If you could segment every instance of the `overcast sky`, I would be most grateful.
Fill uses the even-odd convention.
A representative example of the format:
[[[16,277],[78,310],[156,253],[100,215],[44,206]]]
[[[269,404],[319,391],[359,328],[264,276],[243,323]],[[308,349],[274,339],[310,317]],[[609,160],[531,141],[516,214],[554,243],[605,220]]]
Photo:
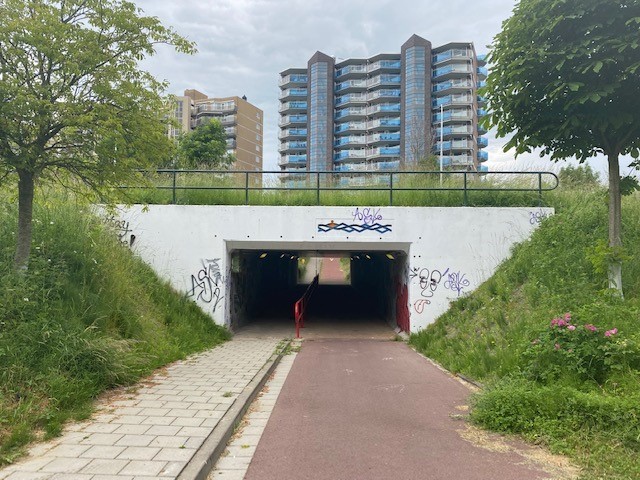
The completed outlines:
[[[171,83],[167,93],[182,94],[186,88],[194,88],[212,97],[247,96],[249,101],[264,111],[264,170],[277,170],[278,152],[278,72],[290,67],[305,67],[309,58],[318,50],[338,58],[367,57],[380,53],[397,53],[404,42],[414,33],[431,41],[436,46],[455,41],[473,41],[478,53],[486,53],[494,35],[499,32],[502,22],[509,17],[515,4],[515,0],[487,0],[481,1],[455,0],[138,0],[133,0],[146,14],[159,17],[163,23],[197,44],[198,53],[192,56],[178,54],[169,48],[160,48],[155,56],[145,61],[142,66],[158,77]],[[546,169],[553,166],[549,161],[539,160],[537,155],[523,156],[513,163],[513,154],[501,152],[505,139],[496,140],[489,132],[489,169]],[[604,171],[601,159],[592,165]]]

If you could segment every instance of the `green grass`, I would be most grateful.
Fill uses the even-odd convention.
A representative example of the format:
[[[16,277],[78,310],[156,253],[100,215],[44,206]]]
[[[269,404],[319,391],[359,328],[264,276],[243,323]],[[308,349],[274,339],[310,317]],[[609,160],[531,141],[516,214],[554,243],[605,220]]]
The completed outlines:
[[[10,463],[22,453],[27,442],[57,435],[67,419],[82,419],[91,414],[93,399],[110,387],[130,384],[165,364],[211,347],[228,338],[228,332],[217,326],[192,302],[178,294],[156,276],[152,270],[118,242],[115,232],[108,231],[102,222],[89,213],[87,205],[70,198],[53,195],[48,198],[39,198],[35,209],[33,249],[29,270],[22,274],[14,273],[12,266],[15,239],[16,217],[15,199],[5,196],[0,207],[0,465]]]
[[[478,424],[497,431],[521,434],[529,440],[550,446],[553,451],[568,454],[582,467],[584,479],[640,479],[640,313],[640,197],[639,193],[623,199],[623,240],[627,257],[623,265],[624,301],[607,289],[606,274],[596,268],[601,252],[598,247],[607,240],[607,193],[601,188],[586,190],[559,190],[548,195],[549,203],[556,207],[556,215],[544,221],[530,239],[515,248],[512,257],[501,265],[496,273],[475,292],[452,303],[451,308],[432,325],[411,337],[411,343],[420,351],[448,368],[482,382],[487,387],[475,398],[471,416]],[[584,324],[595,324],[599,329],[598,343],[581,342],[558,350],[552,344],[546,349],[538,343],[556,333],[550,326],[550,321],[566,312],[571,312],[573,322],[581,332]],[[607,339],[601,336],[604,331],[616,327],[620,333]]]

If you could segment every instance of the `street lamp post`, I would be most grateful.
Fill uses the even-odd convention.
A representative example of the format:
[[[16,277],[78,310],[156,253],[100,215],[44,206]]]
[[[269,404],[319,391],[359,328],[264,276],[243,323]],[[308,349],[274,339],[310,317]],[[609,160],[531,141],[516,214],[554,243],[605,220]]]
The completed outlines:
[[[440,108],[440,163],[440,185],[442,188],[443,178],[443,116],[443,106],[441,103]]]

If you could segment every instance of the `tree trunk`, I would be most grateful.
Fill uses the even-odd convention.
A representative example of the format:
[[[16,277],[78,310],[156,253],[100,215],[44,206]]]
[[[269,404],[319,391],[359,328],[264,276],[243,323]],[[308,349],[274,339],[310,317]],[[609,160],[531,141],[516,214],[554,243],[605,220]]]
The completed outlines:
[[[622,247],[621,230],[621,218],[622,214],[621,209],[620,176],[619,169],[619,159],[617,153],[612,153],[608,155],[609,175],[609,247],[618,250]],[[622,269],[621,260],[615,259],[609,262],[608,278],[609,276],[609,288],[616,289],[621,297],[623,297],[622,278]]]
[[[18,170],[19,180],[18,186],[19,200],[18,223],[16,255],[15,253],[14,266],[17,271],[26,271],[28,267],[32,236],[32,222],[34,189],[34,173],[24,170]]]

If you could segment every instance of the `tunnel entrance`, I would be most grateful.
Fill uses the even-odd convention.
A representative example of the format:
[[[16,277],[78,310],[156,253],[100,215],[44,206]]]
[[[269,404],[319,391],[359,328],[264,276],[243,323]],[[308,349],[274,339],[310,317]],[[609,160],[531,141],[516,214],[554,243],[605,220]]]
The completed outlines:
[[[229,319],[231,329],[235,331],[251,327],[265,330],[294,331],[293,305],[302,296],[317,274],[319,281],[308,305],[303,336],[318,335],[344,335],[374,331],[392,336],[397,324],[397,303],[405,278],[407,255],[405,251],[347,250],[343,251],[238,249],[229,253],[231,261]]]

